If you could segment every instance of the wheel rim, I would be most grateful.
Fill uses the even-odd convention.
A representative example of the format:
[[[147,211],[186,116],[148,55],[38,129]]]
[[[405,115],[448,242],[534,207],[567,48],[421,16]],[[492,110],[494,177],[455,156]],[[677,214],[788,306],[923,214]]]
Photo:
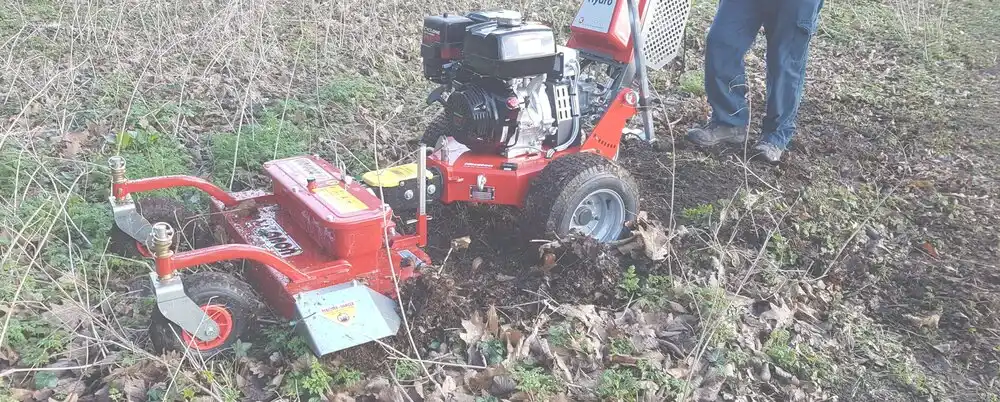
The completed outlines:
[[[181,334],[184,341],[188,346],[201,351],[212,349],[220,346],[225,343],[232,331],[233,323],[232,315],[226,307],[221,305],[206,305],[201,307],[201,310],[205,312],[211,320],[215,322],[219,328],[219,336],[209,341],[202,341],[193,336],[192,334],[186,331]]]
[[[601,189],[593,192],[586,196],[576,208],[571,216],[570,231],[576,230],[586,235],[593,237],[602,242],[616,240],[621,232],[625,214],[625,204],[621,196],[615,192],[607,189]]]

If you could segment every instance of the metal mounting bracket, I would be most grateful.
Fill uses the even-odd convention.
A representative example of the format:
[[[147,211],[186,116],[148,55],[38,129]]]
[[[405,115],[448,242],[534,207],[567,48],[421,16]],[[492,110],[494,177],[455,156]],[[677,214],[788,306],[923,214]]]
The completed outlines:
[[[169,320],[202,341],[210,341],[216,338],[220,331],[216,322],[207,315],[185,292],[180,275],[176,274],[166,279],[160,279],[154,271],[150,275],[159,311]]]
[[[153,243],[152,230],[152,225],[149,221],[136,211],[136,205],[130,193],[124,200],[119,201],[114,196],[110,196],[109,200],[111,204],[115,223],[117,227],[147,248],[151,249]]]

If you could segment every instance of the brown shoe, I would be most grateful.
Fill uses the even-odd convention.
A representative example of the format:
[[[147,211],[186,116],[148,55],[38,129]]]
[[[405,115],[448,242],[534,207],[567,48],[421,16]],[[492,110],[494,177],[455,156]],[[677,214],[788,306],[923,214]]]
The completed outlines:
[[[705,127],[701,128],[695,128],[688,131],[687,136],[689,140],[697,145],[705,147],[716,145],[723,142],[733,144],[744,144],[748,137],[747,127],[739,127],[725,126],[712,123]]]

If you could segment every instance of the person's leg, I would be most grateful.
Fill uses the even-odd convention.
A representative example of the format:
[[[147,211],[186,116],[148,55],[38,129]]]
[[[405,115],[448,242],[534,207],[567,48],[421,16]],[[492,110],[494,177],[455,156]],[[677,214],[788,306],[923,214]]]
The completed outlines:
[[[754,41],[763,23],[762,14],[766,12],[765,1],[757,0],[720,0],[716,14],[706,39],[705,73],[704,84],[708,101],[712,109],[712,116],[708,127],[689,131],[689,139],[699,145],[710,146],[724,141],[741,143],[745,140],[749,117],[746,101],[745,68],[744,58]]]
[[[767,46],[766,62],[767,66],[767,99],[766,112],[762,126],[762,142],[757,148],[765,153],[766,158],[776,162],[793,138],[796,126],[795,122],[804,86],[806,67],[811,37],[815,33],[819,11],[822,7],[823,0],[775,0],[776,12],[772,18],[766,19],[764,23]]]

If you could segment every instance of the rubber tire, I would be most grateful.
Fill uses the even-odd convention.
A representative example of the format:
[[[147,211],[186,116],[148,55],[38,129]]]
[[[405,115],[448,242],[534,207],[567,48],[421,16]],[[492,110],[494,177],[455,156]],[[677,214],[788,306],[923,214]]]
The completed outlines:
[[[261,303],[248,284],[230,275],[217,272],[201,272],[192,274],[181,274],[186,294],[198,305],[223,304],[233,318],[233,327],[227,339],[220,346],[206,350],[189,349],[191,354],[207,359],[228,350],[236,341],[256,328],[256,319]],[[148,332],[153,349],[158,353],[177,351],[183,353],[187,348],[183,343],[181,336],[182,332],[181,328],[164,317],[158,308],[154,307]]]
[[[181,202],[172,198],[156,197],[146,197],[136,201],[137,211],[152,224],[159,222],[166,222],[175,230],[174,243],[171,250],[180,251],[202,248],[213,245],[214,241],[205,221],[199,218],[194,218],[195,214]],[[110,234],[109,252],[129,258],[143,258],[136,246],[136,241],[113,223]],[[180,227],[184,227],[184,234],[179,233]],[[192,243],[189,248],[187,242]]]
[[[426,145],[430,148],[434,148],[436,145],[439,138],[443,136],[448,136],[450,132],[448,119],[444,111],[438,113],[438,115],[433,118],[425,130],[419,142]]]
[[[622,199],[625,205],[626,222],[634,221],[639,205],[639,194],[636,182],[629,172],[601,155],[588,152],[581,152],[560,157],[550,162],[532,181],[523,208],[522,229],[527,240],[563,237],[568,234],[569,222],[576,207],[591,192],[601,189],[608,189],[616,192]]]

